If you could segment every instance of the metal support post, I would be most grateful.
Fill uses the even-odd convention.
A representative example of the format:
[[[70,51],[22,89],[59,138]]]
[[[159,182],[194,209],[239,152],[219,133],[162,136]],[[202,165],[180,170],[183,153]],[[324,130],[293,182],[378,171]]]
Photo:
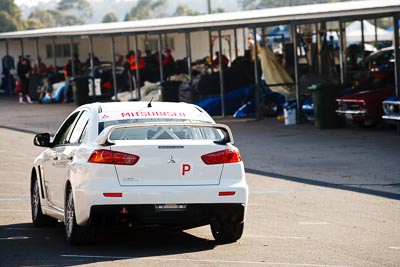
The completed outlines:
[[[117,86],[116,78],[115,61],[115,45],[114,36],[112,36],[111,39],[112,43],[111,41],[112,62],[112,66],[113,84],[115,99],[115,101],[119,101],[117,93],[118,93]]]
[[[162,52],[163,54],[162,47],[163,47],[162,42],[162,37],[160,33],[158,36],[158,42],[159,58],[160,75],[160,81],[163,82],[164,82],[164,76],[162,60]]]
[[[292,24],[291,27],[291,31],[293,44],[294,54],[294,64],[295,84],[296,96],[297,116],[297,120],[299,123],[300,119],[300,102],[299,83],[299,77],[298,62],[297,43],[297,26]]]
[[[259,71],[258,67],[259,63],[258,60],[257,41],[257,29],[255,26],[253,29],[253,37],[254,43],[253,47],[254,57],[254,63],[255,83],[255,100],[256,116],[256,120],[261,120],[263,116],[261,112],[261,88],[259,76]]]
[[[24,56],[25,58],[24,46],[23,39],[20,39],[21,54],[23,58]]]
[[[399,45],[400,40],[399,39],[399,14],[397,13],[393,15],[394,33],[394,45],[395,65],[395,83],[396,95],[400,97],[400,50]]]
[[[70,54],[71,64],[72,72],[72,76],[75,77],[75,64],[73,54],[74,54],[73,49],[73,39],[71,36],[70,41]]]
[[[344,48],[345,40],[344,42],[345,34],[345,27],[344,29],[343,24],[340,20],[339,23],[339,42],[340,40],[339,47],[339,52],[340,70],[340,78],[342,86],[344,84],[345,70],[345,61]]]
[[[134,37],[135,43],[135,57],[136,75],[136,80],[135,78],[136,86],[136,92],[137,98],[139,101],[141,97],[140,92],[141,79],[140,75],[139,66],[139,57],[138,40],[136,33]]]
[[[95,83],[94,70],[93,53],[93,43],[92,36],[89,36],[89,44],[90,62],[90,76],[92,79],[92,95],[93,102],[95,102],[96,98]]]
[[[52,38],[52,48],[53,62],[55,72],[57,68],[56,62],[57,64],[56,59],[56,53],[55,44],[55,40],[56,39]]]
[[[235,47],[235,60],[238,56],[238,43],[237,32],[237,28],[235,28],[234,31]],[[231,61],[232,63],[232,58]]]
[[[190,102],[193,103],[194,103],[194,98],[192,84],[192,63],[191,65],[192,60],[191,41],[190,32],[185,32],[186,48],[187,65],[189,78],[190,96]]]
[[[212,36],[211,30],[210,28],[208,32],[209,48],[209,53],[210,57],[211,65],[212,66],[213,56],[213,51]],[[211,68],[211,72],[213,72],[213,67],[212,67]]]
[[[38,68],[38,71],[40,75],[40,70],[39,59],[40,55],[39,57],[39,40],[37,39],[35,39],[35,55]]]
[[[222,43],[221,30],[218,30],[218,34],[219,50],[219,69],[220,87],[221,103],[221,107],[222,117],[224,117],[226,116],[225,107],[225,100],[224,79],[223,70],[222,51]]]
[[[361,39],[362,53],[362,57],[365,58],[365,43],[364,28],[364,24],[363,20],[359,21],[361,22]]]

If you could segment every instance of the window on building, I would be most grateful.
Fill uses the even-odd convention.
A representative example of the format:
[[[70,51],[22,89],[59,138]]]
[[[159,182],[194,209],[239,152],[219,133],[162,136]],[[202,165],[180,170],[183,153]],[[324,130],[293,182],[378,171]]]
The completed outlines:
[[[158,38],[156,37],[154,38],[148,38],[143,41],[144,43],[145,50],[149,50],[153,52],[159,50],[158,47]],[[174,38],[172,37],[167,37],[167,39],[166,39],[163,36],[162,42],[163,42],[162,44],[164,48],[168,48],[172,50],[174,50]],[[165,44],[165,40],[166,40],[167,40],[167,44]]]
[[[56,58],[66,58],[71,57],[70,44],[56,44],[55,47],[55,54]],[[46,45],[46,52],[47,58],[52,58],[54,57],[53,52],[53,45],[49,44],[51,45]],[[73,53],[78,53],[78,44],[73,44]]]

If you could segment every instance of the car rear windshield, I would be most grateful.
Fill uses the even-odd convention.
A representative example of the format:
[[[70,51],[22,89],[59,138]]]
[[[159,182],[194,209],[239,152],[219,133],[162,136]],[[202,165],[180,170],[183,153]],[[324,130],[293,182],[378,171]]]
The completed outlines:
[[[111,134],[109,140],[166,140],[170,139],[181,140],[219,140],[223,138],[223,134],[219,129],[201,127],[191,126],[170,126],[166,125],[158,126],[149,126],[148,127],[128,128],[115,129]],[[176,119],[172,120],[164,119],[131,119],[127,120],[113,121],[100,122],[99,126],[100,132],[104,129],[109,126],[120,124],[124,124],[154,122],[188,122],[192,123],[196,122],[201,123],[210,123],[208,122],[192,121]]]

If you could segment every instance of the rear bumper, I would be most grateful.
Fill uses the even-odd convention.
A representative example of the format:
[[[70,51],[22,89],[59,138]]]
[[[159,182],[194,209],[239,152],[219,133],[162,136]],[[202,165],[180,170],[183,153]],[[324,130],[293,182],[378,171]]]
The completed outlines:
[[[348,120],[359,121],[363,121],[368,119],[369,117],[368,112],[366,111],[361,111],[345,110],[347,111],[340,110],[336,110],[336,112],[339,116],[343,116],[344,118]]]
[[[164,204],[184,204],[192,211],[192,206],[201,205],[202,209],[211,209],[214,216],[217,212],[223,213],[223,208],[210,208],[210,207],[227,204],[243,206],[245,215],[248,198],[248,187],[244,179],[242,182],[228,185],[180,186],[122,186],[117,185],[111,186],[111,184],[106,185],[102,184],[100,188],[95,184],[91,184],[91,187],[73,188],[74,195],[76,218],[78,224],[83,225],[94,222],[96,214],[102,214],[101,207],[105,207],[105,211],[111,209],[111,213],[106,212],[106,214],[115,214],[115,210],[121,211],[122,207],[126,207],[129,215],[131,213],[128,208],[129,206],[134,211],[141,211],[144,206],[146,215],[151,206],[154,210],[155,205]],[[102,193],[122,193],[122,197],[105,197]],[[219,192],[236,192],[232,195],[228,195],[220,196]],[[150,223],[157,223],[155,220]]]
[[[212,221],[219,220],[237,223],[243,222],[244,218],[245,210],[244,204],[231,203],[215,204],[187,204],[185,208],[173,209],[157,209],[155,205],[100,205],[92,206],[90,212],[90,225],[106,225],[127,224],[144,226],[151,225],[175,227],[190,228],[210,224]]]
[[[400,119],[400,115],[384,115],[381,117],[385,120],[391,120],[398,121],[399,123]]]

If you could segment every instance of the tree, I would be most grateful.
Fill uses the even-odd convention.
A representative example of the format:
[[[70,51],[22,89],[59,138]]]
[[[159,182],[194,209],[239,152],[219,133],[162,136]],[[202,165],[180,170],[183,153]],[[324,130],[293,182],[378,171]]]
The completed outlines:
[[[40,22],[43,26],[42,28],[54,27],[58,26],[57,23],[57,22],[53,14],[49,11],[37,8],[29,15],[28,19],[34,19]]]
[[[29,18],[23,23],[25,24],[25,28],[26,30],[30,30],[46,28],[47,26],[42,23],[39,19],[33,18]]]
[[[102,22],[102,23],[117,22],[118,20],[117,16],[114,12],[110,12],[108,13],[103,17]]]
[[[139,0],[139,1],[136,6],[133,7],[130,12],[126,14],[124,19],[125,21],[136,20],[148,19],[158,17],[164,17],[167,15],[165,12],[167,4],[167,0],[159,0],[155,2],[152,0]]]
[[[62,0],[57,4],[57,9],[61,11],[79,11],[77,12],[85,17],[92,17],[93,15],[92,9],[90,3],[86,0]]]
[[[306,5],[310,4],[323,3],[339,2],[352,1],[350,0],[261,0],[257,1],[251,0],[238,0],[238,3],[242,6],[242,10],[248,10],[257,9],[270,8],[287,6]]]
[[[173,16],[185,16],[200,15],[201,13],[194,11],[189,7],[188,6],[183,4],[179,4],[176,9],[174,13],[173,12]]]
[[[0,32],[4,32],[22,30],[25,28],[21,19],[21,12],[17,5],[14,2],[14,0],[3,0],[1,1],[0,2]]]
[[[68,15],[58,10],[48,10],[49,13],[51,13],[56,21],[56,26],[60,27],[62,26],[79,25],[83,25],[84,23],[84,21],[79,17],[72,15]]]
[[[1,10],[0,13],[0,32],[6,32],[15,31],[19,30],[20,25],[18,23],[15,19],[16,18],[11,17],[7,11]]]
[[[239,4],[242,8],[242,10],[252,10],[256,9],[256,5],[257,6],[255,1],[253,0],[239,0],[238,2]]]
[[[220,7],[216,7],[218,8],[212,9],[212,13],[223,13],[226,11],[222,8]]]

